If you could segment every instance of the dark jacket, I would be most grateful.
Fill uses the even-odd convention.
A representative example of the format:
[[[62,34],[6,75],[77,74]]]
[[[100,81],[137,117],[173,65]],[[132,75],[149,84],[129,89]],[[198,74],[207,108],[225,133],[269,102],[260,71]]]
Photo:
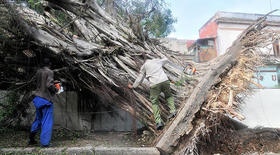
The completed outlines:
[[[40,97],[41,97],[47,100],[52,102],[54,98],[54,96],[57,91],[56,87],[54,85],[53,75],[54,75],[53,71],[51,70],[47,67],[42,67],[44,68],[39,69],[36,74],[36,89],[34,95]]]

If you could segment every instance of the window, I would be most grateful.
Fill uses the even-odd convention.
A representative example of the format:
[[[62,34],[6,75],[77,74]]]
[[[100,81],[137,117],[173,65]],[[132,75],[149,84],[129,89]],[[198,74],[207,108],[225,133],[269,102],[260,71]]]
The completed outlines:
[[[280,71],[279,68],[280,66],[276,65],[269,65],[265,66],[258,68],[258,72],[255,73],[255,82],[263,86],[264,88],[269,89],[276,88],[280,88],[279,78],[280,74],[279,75]],[[256,88],[255,86],[252,87]]]
[[[213,47],[214,47],[214,40],[208,40],[208,46]]]

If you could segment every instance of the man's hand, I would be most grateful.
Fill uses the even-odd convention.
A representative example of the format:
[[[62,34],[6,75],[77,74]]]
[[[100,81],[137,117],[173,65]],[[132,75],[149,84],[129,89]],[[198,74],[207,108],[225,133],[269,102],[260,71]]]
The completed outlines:
[[[60,81],[56,80],[54,80],[54,84],[60,83]]]
[[[128,88],[132,89],[133,87],[129,82],[128,84]]]

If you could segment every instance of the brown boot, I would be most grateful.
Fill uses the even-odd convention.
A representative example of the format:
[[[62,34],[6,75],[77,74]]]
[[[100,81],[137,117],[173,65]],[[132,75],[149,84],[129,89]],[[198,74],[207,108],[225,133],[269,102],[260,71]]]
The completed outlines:
[[[156,124],[157,131],[158,130],[162,130],[164,126],[162,122],[160,122]]]
[[[174,113],[169,114],[168,119],[170,120],[176,116],[176,112],[172,112]]]

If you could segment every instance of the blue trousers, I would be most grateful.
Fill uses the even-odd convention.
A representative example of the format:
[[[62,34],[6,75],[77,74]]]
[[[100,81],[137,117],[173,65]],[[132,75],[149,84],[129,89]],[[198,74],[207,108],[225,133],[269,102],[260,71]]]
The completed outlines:
[[[53,123],[53,103],[43,98],[36,96],[33,100],[34,105],[36,109],[36,115],[35,120],[32,125],[31,130],[32,133],[37,132],[41,127],[40,144],[43,145],[49,145],[51,139]]]

